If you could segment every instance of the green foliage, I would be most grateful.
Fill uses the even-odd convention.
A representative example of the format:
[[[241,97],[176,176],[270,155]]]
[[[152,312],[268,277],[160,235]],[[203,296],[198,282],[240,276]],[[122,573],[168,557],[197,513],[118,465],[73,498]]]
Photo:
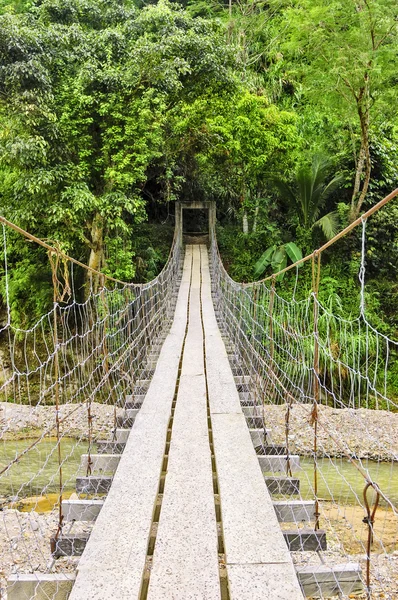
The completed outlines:
[[[0,292],[6,312],[7,286],[8,290],[9,307],[11,322],[17,328],[27,328],[52,309],[53,305],[53,292],[51,272],[46,253],[42,248],[37,248],[21,239],[18,234],[7,234],[7,258],[3,250],[1,254],[1,268]],[[5,275],[5,267],[7,267],[7,281]]]
[[[128,2],[81,0],[44,0],[26,16],[7,14],[0,16],[0,125],[0,209],[7,217],[42,237],[60,240],[65,251],[78,256],[92,267],[127,280],[135,277],[133,231],[146,217],[145,187],[155,181],[159,188],[158,197],[171,201],[189,174],[179,173],[180,148],[174,149],[179,133],[168,128],[184,106],[188,107],[203,94],[224,94],[234,83],[230,68],[232,54],[225,48],[220,27],[209,21],[194,18],[166,1],[138,10]],[[153,263],[147,274],[154,273],[157,267]]]
[[[294,188],[292,188],[282,180],[276,178],[274,182],[284,200],[297,211],[300,223],[305,229],[309,231],[316,227],[321,228],[326,238],[330,239],[336,235],[338,228],[338,214],[334,211],[320,217],[320,213],[330,195],[336,190],[343,180],[343,174],[337,174],[327,182],[330,168],[330,161],[322,156],[316,155],[313,159],[310,167],[307,165],[300,165],[295,174]]]
[[[366,179],[365,161],[369,158],[372,176],[362,204],[369,207],[398,185],[396,86],[397,32],[396,9],[394,0],[299,0],[241,0],[230,5],[219,0],[182,0],[176,3],[134,0],[44,0],[40,2],[0,0],[0,212],[41,237],[60,242],[63,249],[83,261],[123,280],[148,280],[159,272],[166,260],[172,237],[172,228],[152,224],[176,200],[216,200],[220,220],[219,243],[232,277],[246,281],[262,275],[267,267],[275,271],[299,257],[298,248],[308,252],[348,224]],[[398,216],[395,202],[371,218],[367,227],[367,281],[372,321],[389,333],[397,331]],[[51,305],[51,279],[46,259],[39,252],[27,252],[24,244],[13,241],[10,246],[12,312],[16,323],[27,324]],[[323,301],[347,317],[358,310],[358,252],[361,241],[355,233],[335,254],[327,254],[322,266]],[[292,293],[292,275],[280,282],[282,295]],[[302,269],[303,288],[298,295],[310,289],[310,276]]]
[[[257,278],[264,274],[267,267],[271,266],[273,272],[276,273],[286,268],[288,257],[294,263],[302,259],[302,253],[299,247],[294,242],[290,242],[278,247],[274,245],[268,248],[259,259],[255,265],[255,269],[254,276]],[[284,275],[282,272],[275,280],[282,280]]]

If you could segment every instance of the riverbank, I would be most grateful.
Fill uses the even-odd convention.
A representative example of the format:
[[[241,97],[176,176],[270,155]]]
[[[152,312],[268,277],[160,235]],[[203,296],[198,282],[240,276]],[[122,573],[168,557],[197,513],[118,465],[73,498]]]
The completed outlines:
[[[387,461],[398,455],[398,413],[365,409],[336,409],[320,405],[319,410],[318,443],[318,456],[340,457],[354,454],[358,458]],[[38,406],[34,407],[2,402],[0,406],[0,428],[3,440],[33,438],[47,431],[55,432],[55,408],[51,406]],[[289,431],[289,451],[304,456],[313,456],[313,428],[310,424],[311,404],[295,404],[290,412]],[[62,434],[82,440],[88,438],[88,422],[87,405],[70,404],[60,407],[60,418],[68,417],[61,425]],[[107,439],[114,426],[114,407],[93,402],[91,408],[94,439]],[[285,444],[285,421],[287,405],[267,405],[263,408],[266,426],[271,430],[271,441],[276,444]],[[116,408],[116,414],[121,415],[124,409]]]
[[[13,508],[5,508],[0,514],[0,598],[6,599],[6,581],[10,574],[19,573],[46,572],[51,561],[49,538],[57,531],[58,511],[54,508],[47,512],[39,509],[45,505],[36,497],[35,503],[39,511],[24,512]],[[366,529],[362,521],[364,510],[360,507],[321,503],[321,527],[327,531],[328,548],[321,556],[327,565],[344,564],[348,562],[359,562],[365,574],[365,555]],[[398,600],[398,562],[397,539],[397,520],[390,510],[379,509],[375,523],[375,540],[372,551],[372,600]],[[293,559],[297,567],[313,564],[320,564],[320,556],[314,552],[293,552]],[[78,557],[57,559],[54,565],[54,572],[74,572],[78,564]],[[90,533],[92,525],[85,523],[74,524],[73,533]],[[366,593],[354,596],[358,600],[366,600]],[[32,505],[34,499],[26,499],[27,506]],[[293,524],[286,524],[286,528],[291,529]]]
[[[0,402],[0,428],[2,440],[14,440],[41,437],[45,431],[50,435],[54,435],[56,430],[55,415],[55,406],[31,406]],[[61,432],[63,436],[73,437],[80,440],[86,440],[88,436],[88,404],[69,404],[60,406]],[[92,402],[91,407],[93,438],[99,440],[108,438],[114,426],[115,411],[113,406]],[[116,407],[116,416],[120,416],[123,412],[122,408]]]
[[[395,460],[398,455],[398,413],[365,409],[336,409],[325,406],[319,406],[319,419],[317,440],[318,456],[341,457],[354,455],[358,458],[385,461]],[[305,456],[313,456],[314,433],[311,423],[310,425],[312,405],[308,404],[294,404],[290,412],[289,425],[289,452]],[[287,405],[267,405],[263,408],[266,427],[271,430],[271,441],[276,444],[285,444],[286,439],[285,424]]]
[[[48,512],[24,512],[11,508],[4,508],[0,513],[0,598],[6,600],[7,596],[6,591],[8,577],[13,574],[40,572],[47,573],[52,559],[50,549],[50,537],[56,533],[58,524],[58,510],[54,509]],[[53,572],[68,573],[75,573],[79,558],[75,557],[57,559],[54,564]],[[89,533],[92,527],[85,524],[74,524],[73,533]]]

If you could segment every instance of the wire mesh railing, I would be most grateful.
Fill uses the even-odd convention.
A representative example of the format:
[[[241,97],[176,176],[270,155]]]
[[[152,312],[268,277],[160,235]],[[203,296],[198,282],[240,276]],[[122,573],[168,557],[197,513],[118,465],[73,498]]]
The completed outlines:
[[[367,259],[367,228],[372,216],[398,195],[396,190],[324,246],[304,259],[261,281],[248,284],[237,283],[228,275],[221,261],[214,232],[212,237],[211,260],[213,295],[218,321],[229,341],[231,364],[237,375],[242,375],[241,400],[258,454],[268,454],[271,448],[283,450],[283,476],[299,478],[301,500],[313,500],[311,519],[314,530],[325,529],[328,537],[327,550],[312,552],[293,552],[297,569],[314,564],[330,564],[351,565],[354,560],[360,563],[364,590],[363,598],[398,598],[398,395],[395,366],[398,360],[398,341],[372,324],[367,311],[366,265]],[[338,302],[323,293],[322,259],[355,229],[360,230],[359,243],[358,302],[356,314],[344,312]],[[350,597],[347,587],[336,577],[333,597]],[[323,585],[314,586],[314,597],[323,597]],[[297,528],[304,527],[300,516],[295,524]],[[291,497],[290,492],[276,499]]]
[[[11,576],[61,571],[72,576],[78,559],[74,556],[65,557],[55,562],[50,549],[50,537],[53,551],[64,531],[74,523],[65,523],[62,502],[70,498],[87,498],[87,490],[77,491],[75,482],[79,476],[90,476],[93,466],[92,456],[101,440],[116,439],[115,433],[122,418],[127,396],[132,403],[153,374],[157,347],[172,321],[176,298],[176,290],[181,272],[181,255],[180,236],[175,236],[167,264],[154,280],[144,284],[128,284],[89,269],[52,246],[3,219],[2,241],[3,277],[6,301],[4,322],[0,334],[0,598],[12,597],[12,588],[7,582]],[[9,290],[10,280],[8,237],[11,228],[26,238],[38,252],[43,252],[43,263],[47,253],[52,275],[53,301],[51,309],[29,328],[16,327],[12,322]],[[56,596],[58,583],[48,583],[48,599]],[[90,524],[85,522],[73,525],[84,532],[89,532]],[[99,488],[90,492],[90,498],[101,498],[104,491]]]

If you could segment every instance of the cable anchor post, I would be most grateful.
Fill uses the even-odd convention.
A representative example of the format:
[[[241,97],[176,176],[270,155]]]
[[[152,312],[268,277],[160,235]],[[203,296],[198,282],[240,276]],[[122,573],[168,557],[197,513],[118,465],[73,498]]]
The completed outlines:
[[[373,536],[374,532],[373,525],[374,525],[376,512],[380,501],[380,494],[377,483],[372,482],[367,482],[364,489],[363,493],[366,515],[363,519],[363,523],[367,525],[368,529],[366,563],[366,577],[367,599],[371,600],[370,568],[371,564],[371,549],[373,542]],[[376,494],[372,510],[368,498],[368,492],[372,487]]]
[[[290,415],[293,408],[294,398],[290,393],[287,404],[287,409],[285,415],[285,432],[286,454],[286,458],[287,462],[286,471],[287,477],[292,477],[292,472],[290,456],[289,440],[290,426]]]
[[[54,387],[55,403],[55,420],[57,447],[58,468],[59,478],[58,507],[58,527],[55,535],[51,540],[50,544],[52,555],[56,550],[57,542],[62,532],[64,518],[62,509],[63,491],[62,457],[61,444],[61,424],[59,407],[61,402],[60,373],[59,347],[58,324],[58,319],[59,303],[65,301],[65,299],[70,293],[68,266],[66,260],[63,256],[59,247],[57,246],[54,251],[49,249],[48,256],[52,274],[53,294],[53,336],[54,358],[54,377],[55,383]],[[63,271],[64,285],[61,293],[62,285],[58,277],[58,273],[61,263],[63,266]]]
[[[319,523],[320,515],[319,511],[318,488],[318,466],[317,462],[318,444],[318,430],[319,408],[319,374],[320,370],[319,359],[319,343],[318,320],[319,315],[318,298],[320,280],[321,264],[321,252],[315,251],[312,257],[312,292],[314,305],[313,308],[313,337],[314,341],[313,364],[313,406],[310,418],[310,425],[312,425],[314,430],[313,455],[314,467],[314,489],[315,509],[314,513],[315,517],[315,530],[319,530],[320,526]]]

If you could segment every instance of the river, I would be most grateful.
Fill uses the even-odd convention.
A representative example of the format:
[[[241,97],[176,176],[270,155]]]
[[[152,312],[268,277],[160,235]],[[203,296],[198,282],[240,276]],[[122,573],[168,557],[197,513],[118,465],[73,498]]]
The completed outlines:
[[[47,438],[41,441],[35,448],[31,450],[16,464],[11,467],[7,474],[0,476],[0,497],[13,497],[24,498],[57,494],[59,485],[58,476],[58,459],[56,447],[56,440]],[[319,497],[344,505],[363,503],[364,478],[350,462],[345,459],[334,458],[334,459],[323,458],[318,460],[318,481]],[[87,453],[87,442],[81,443],[69,437],[62,440],[62,460],[63,490],[66,496],[75,490],[75,480],[79,469],[81,453]],[[394,504],[398,507],[398,464],[365,460],[362,465]],[[311,459],[301,458],[301,471],[294,475],[300,478],[301,495],[305,499],[313,498],[313,463]],[[0,457],[0,470],[25,449],[27,445],[27,440],[3,442]]]

